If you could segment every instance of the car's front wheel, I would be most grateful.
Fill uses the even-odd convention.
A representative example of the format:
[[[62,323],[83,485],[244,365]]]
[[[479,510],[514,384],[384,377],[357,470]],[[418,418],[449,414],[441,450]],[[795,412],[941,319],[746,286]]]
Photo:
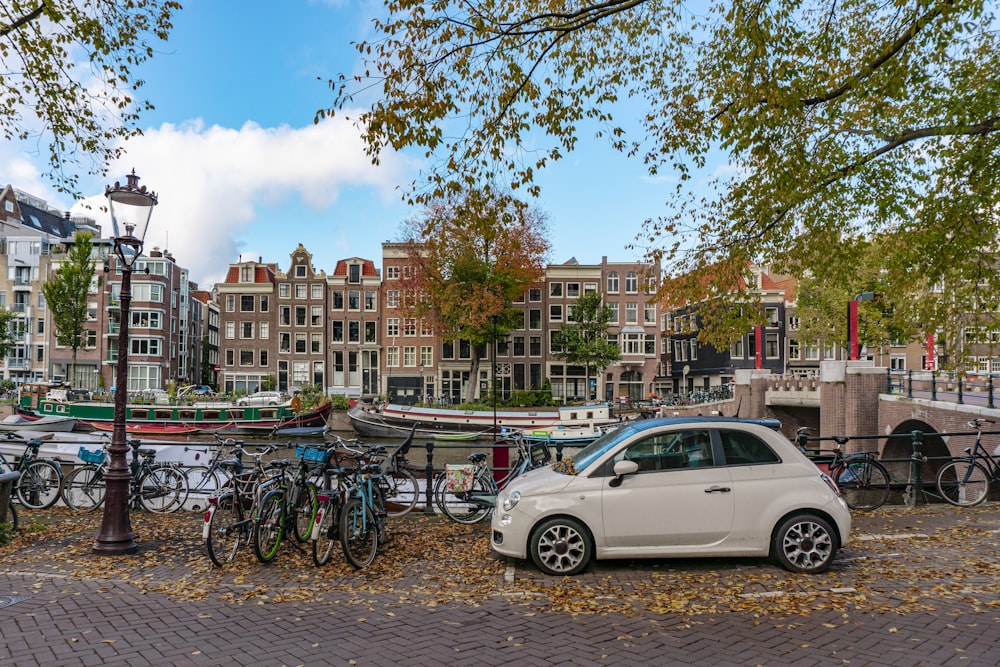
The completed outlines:
[[[830,566],[837,551],[837,538],[834,531],[826,520],[812,514],[800,514],[786,519],[775,533],[771,551],[781,566],[792,572],[813,573],[825,572]]]
[[[546,521],[539,525],[532,535],[530,542],[530,554],[533,561],[540,570],[547,574],[560,576],[575,575],[587,567],[593,555],[593,548],[588,531],[577,520],[567,517],[558,517]]]

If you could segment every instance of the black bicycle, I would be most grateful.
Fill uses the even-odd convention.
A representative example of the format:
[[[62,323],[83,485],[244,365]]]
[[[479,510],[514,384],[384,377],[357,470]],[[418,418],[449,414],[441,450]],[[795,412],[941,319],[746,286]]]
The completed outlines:
[[[982,444],[981,439],[984,423],[995,424],[993,420],[977,418],[968,422],[969,426],[976,430],[976,438],[973,447],[964,449],[966,456],[957,458],[941,467],[936,478],[936,482],[939,493],[947,502],[959,506],[975,506],[987,499],[991,484],[1000,481],[1000,468],[995,457],[989,454]]]
[[[4,454],[0,451],[0,472],[17,471],[21,473],[12,490],[11,497],[17,499],[21,504],[30,509],[45,509],[50,507],[59,499],[63,480],[62,467],[56,462],[49,459],[39,458],[40,440],[32,439],[25,442],[25,450],[16,463],[10,462]],[[8,439],[24,440],[11,434]]]
[[[849,441],[848,436],[835,436],[836,447],[832,450],[807,450],[806,446],[811,428],[801,427],[797,430],[796,438],[799,448],[819,466],[825,466],[830,477],[836,484],[849,508],[856,510],[873,510],[883,505],[889,498],[891,482],[889,472],[876,458],[876,454],[872,452],[860,452],[844,453],[841,447]]]

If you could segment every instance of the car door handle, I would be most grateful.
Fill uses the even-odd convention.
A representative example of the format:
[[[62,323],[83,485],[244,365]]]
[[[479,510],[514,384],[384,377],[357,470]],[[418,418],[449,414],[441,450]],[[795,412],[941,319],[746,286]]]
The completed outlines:
[[[731,491],[730,487],[713,486],[704,490],[707,493],[726,493]]]

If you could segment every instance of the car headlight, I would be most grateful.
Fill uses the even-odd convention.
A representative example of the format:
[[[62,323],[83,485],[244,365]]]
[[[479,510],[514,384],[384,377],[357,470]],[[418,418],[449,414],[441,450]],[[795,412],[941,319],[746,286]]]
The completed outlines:
[[[511,511],[518,503],[520,499],[521,495],[519,491],[515,491],[507,495],[503,500],[502,507],[505,512]]]

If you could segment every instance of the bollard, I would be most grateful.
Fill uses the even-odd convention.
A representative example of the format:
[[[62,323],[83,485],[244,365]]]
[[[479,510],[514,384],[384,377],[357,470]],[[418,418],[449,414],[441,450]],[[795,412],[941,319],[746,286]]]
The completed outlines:
[[[433,440],[428,440],[425,446],[426,450],[426,465],[425,472],[426,478],[425,501],[425,513],[434,515],[435,511],[433,501],[434,472],[433,459],[433,453],[434,445]]]
[[[557,462],[562,460],[564,444],[563,442],[558,442],[555,444],[556,452],[556,460]]]
[[[16,471],[12,471],[0,474],[0,523],[8,523],[8,509],[11,492],[14,484],[20,477],[20,472]]]
[[[959,376],[958,380],[957,395],[957,404],[964,404],[963,395],[963,378]]]
[[[931,400],[937,401],[937,391],[936,376],[937,372],[932,370],[931,375]]]
[[[990,409],[994,409],[993,381],[992,373],[988,375],[988,402],[987,407]]]
[[[913,382],[912,378],[913,370],[908,368],[907,379],[907,398],[913,398],[912,390]]]
[[[922,464],[927,460],[922,451],[922,440],[923,432],[919,430],[915,430],[911,432],[912,442],[912,448],[909,484],[904,494],[904,502],[907,507],[915,507],[918,501],[918,497],[922,494]]]

